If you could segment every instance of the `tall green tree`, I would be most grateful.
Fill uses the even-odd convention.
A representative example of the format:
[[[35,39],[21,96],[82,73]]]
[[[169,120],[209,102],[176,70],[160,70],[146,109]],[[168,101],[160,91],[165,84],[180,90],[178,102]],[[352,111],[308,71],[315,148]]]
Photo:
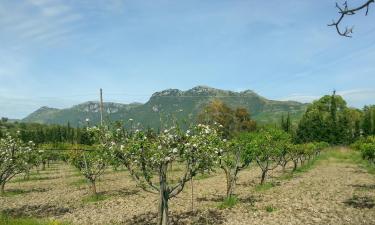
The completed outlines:
[[[297,142],[307,142],[322,141],[333,144],[343,144],[351,142],[351,132],[355,126],[351,123],[350,111],[344,99],[334,93],[331,95],[326,95],[309,105],[305,113],[299,123],[296,133]]]

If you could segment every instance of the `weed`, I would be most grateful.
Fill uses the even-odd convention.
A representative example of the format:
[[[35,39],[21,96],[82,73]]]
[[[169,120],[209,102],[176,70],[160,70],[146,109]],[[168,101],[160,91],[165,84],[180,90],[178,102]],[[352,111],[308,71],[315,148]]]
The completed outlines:
[[[227,198],[226,197],[223,202],[219,204],[218,208],[221,209],[233,208],[238,202],[239,201],[237,197],[235,196],[231,196]]]
[[[265,207],[265,210],[270,213],[276,210],[276,208],[270,205],[269,205]]]

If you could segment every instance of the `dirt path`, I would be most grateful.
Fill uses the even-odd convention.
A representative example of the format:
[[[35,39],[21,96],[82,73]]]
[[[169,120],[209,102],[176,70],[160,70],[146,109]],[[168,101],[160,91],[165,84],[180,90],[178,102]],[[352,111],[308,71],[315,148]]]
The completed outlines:
[[[375,224],[375,176],[368,173],[355,164],[333,160],[324,160],[308,172],[300,173],[289,179],[279,179],[281,171],[274,171],[271,175],[271,181],[278,186],[262,191],[256,191],[255,187],[259,180],[259,170],[255,167],[241,173],[236,191],[240,200],[238,204],[232,209],[219,210],[218,206],[225,191],[225,180],[221,172],[208,178],[194,180],[195,190],[194,201],[196,212],[191,214],[191,198],[190,185],[176,198],[171,200],[170,207],[173,218],[176,224],[226,224],[230,225],[249,224],[351,224],[355,225],[366,224]],[[38,180],[23,182],[14,182],[7,185],[7,190],[16,191],[21,189],[23,193],[8,197],[0,197],[0,210],[13,215],[24,216],[45,217],[71,221],[75,224],[150,224],[156,215],[157,196],[139,190],[126,172],[111,172],[105,175],[98,186],[105,199],[98,202],[88,202],[84,200],[88,194],[88,189],[80,176],[72,168],[65,165],[59,165],[51,170],[40,173]]]

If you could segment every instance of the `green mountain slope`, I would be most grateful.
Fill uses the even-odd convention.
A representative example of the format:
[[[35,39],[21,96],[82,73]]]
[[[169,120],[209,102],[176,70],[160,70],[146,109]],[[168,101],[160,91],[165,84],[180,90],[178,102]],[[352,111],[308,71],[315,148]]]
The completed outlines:
[[[219,99],[223,101],[231,107],[246,107],[251,113],[253,118],[260,123],[278,123],[282,114],[290,113],[293,120],[299,119],[305,110],[307,105],[298,102],[290,101],[279,101],[269,100],[257,94],[250,90],[239,92],[228,91],[202,86],[198,86],[186,91],[182,91],[177,89],[170,89],[154,93],[146,104],[135,103],[131,104],[107,103],[104,104],[105,111],[104,118],[111,121],[120,120],[128,121],[131,117],[135,123],[139,123],[145,127],[152,127],[157,128],[165,118],[172,115],[181,121],[195,121],[197,115],[204,106],[214,99]],[[81,126],[85,124],[85,119],[89,118],[92,123],[98,123],[100,119],[99,106],[98,102],[86,102],[67,109],[55,109],[44,107],[34,112],[22,120],[25,122],[33,122],[53,124],[65,124],[69,123],[74,126]]]

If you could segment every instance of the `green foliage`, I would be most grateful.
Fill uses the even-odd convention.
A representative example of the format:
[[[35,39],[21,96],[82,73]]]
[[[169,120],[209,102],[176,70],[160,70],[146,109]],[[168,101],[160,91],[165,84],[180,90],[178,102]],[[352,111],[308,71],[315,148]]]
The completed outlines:
[[[370,105],[372,106],[365,106],[363,110],[363,115],[362,128],[364,136],[375,135],[375,105]]]
[[[230,196],[224,199],[223,202],[218,205],[219,210],[220,209],[224,209],[233,208],[239,201],[237,197],[238,196],[231,195],[233,196]]]
[[[334,94],[331,96],[327,95],[309,105],[306,112],[299,123],[296,134],[297,142],[306,142],[323,141],[332,144],[344,144],[349,143],[353,140],[355,135],[358,135],[352,130],[355,130],[355,124],[351,123],[351,109],[348,108],[344,99],[340,96]]]
[[[49,221],[47,220],[43,220],[32,218],[13,218],[9,216],[3,214],[1,215],[0,216],[0,224],[3,225],[69,225],[69,223],[61,222],[54,220]]]
[[[363,159],[368,160],[371,164],[375,165],[375,136],[369,136],[365,138],[363,138],[352,144],[352,147],[360,151]]]
[[[34,123],[16,122],[0,122],[0,138],[4,136],[6,133],[10,133],[13,136],[18,135],[21,140],[25,142],[32,141],[37,145],[44,144],[51,144],[56,145],[60,143],[69,143],[84,144],[88,145],[93,144],[91,143],[85,128],[75,128],[71,127],[69,122],[65,125],[50,125]]]
[[[290,133],[292,132],[292,126],[291,122],[290,113],[288,112],[286,119],[284,119],[284,115],[282,115],[281,120],[281,127],[285,132]]]
[[[249,154],[251,154],[253,159],[255,160],[262,171],[261,184],[265,181],[266,175],[269,170],[273,170],[279,165],[283,151],[291,140],[291,136],[285,132],[281,130],[273,128],[269,128],[267,129],[263,129],[258,132],[251,134],[251,139],[247,146],[248,148]]]
[[[250,152],[247,147],[247,143],[250,141],[251,135],[250,133],[241,133],[232,138],[229,142],[225,139],[220,142],[220,149],[217,153],[219,157],[219,165],[221,169],[225,172],[227,183],[227,197],[229,197],[233,194],[237,179],[238,173],[244,169],[249,166],[253,158],[253,156]]]
[[[83,198],[83,202],[86,203],[94,203],[99,202],[105,200],[109,198],[110,197],[103,194],[97,194],[95,195],[90,195]]]
[[[265,207],[265,210],[270,213],[276,210],[276,208],[270,205],[269,205]]]
[[[260,192],[268,190],[274,187],[275,185],[275,184],[271,182],[266,182],[268,183],[260,184],[256,185],[255,188],[256,191]]]

